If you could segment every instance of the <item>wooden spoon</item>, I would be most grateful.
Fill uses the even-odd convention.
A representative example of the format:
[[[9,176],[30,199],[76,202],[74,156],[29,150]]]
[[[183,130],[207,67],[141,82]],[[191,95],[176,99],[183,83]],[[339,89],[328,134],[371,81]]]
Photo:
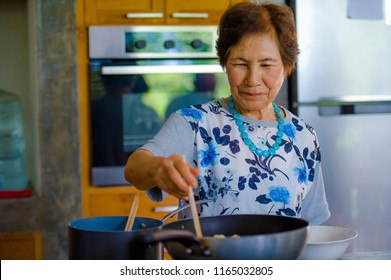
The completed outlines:
[[[134,223],[138,208],[139,200],[139,194],[138,192],[134,195],[133,199],[127,222],[125,229],[125,231],[131,231]]]

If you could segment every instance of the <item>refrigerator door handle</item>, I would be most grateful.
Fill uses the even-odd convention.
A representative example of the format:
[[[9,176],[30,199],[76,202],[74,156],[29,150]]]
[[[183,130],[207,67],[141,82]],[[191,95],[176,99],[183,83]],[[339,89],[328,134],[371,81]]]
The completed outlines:
[[[346,96],[335,98],[321,98],[317,101],[313,102],[303,102],[299,103],[299,106],[314,106],[318,107],[318,112],[320,116],[350,115],[355,114],[378,114],[391,113],[391,95],[374,95],[370,96]]]

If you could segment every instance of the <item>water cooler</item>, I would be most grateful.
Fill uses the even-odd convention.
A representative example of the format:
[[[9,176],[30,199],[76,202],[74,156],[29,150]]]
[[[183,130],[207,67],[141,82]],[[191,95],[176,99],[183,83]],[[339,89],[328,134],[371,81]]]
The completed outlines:
[[[22,104],[18,96],[0,89],[0,191],[19,191],[27,189],[27,181],[24,152],[25,148],[25,143],[23,131],[23,115]]]

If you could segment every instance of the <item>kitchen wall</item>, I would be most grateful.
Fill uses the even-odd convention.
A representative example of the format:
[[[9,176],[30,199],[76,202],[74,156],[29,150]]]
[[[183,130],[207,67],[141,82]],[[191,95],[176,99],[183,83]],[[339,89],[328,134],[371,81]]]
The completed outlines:
[[[12,1],[0,0],[0,88],[17,94],[21,97],[24,107],[29,176],[33,186],[33,196],[29,198],[7,199],[0,199],[0,232],[39,231],[43,233],[43,254],[45,259],[67,259],[67,223],[72,220],[81,216],[81,192],[79,146],[77,65],[76,52],[75,0],[24,0]]]

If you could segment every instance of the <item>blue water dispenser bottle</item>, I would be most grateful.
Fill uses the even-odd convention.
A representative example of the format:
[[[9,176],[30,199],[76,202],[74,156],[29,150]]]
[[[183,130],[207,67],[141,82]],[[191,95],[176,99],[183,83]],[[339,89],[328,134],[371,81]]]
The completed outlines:
[[[23,190],[27,188],[27,179],[25,165],[25,158],[24,154],[25,148],[25,143],[23,131],[23,113],[21,100],[19,99],[17,95],[10,93],[0,89],[0,190]]]

